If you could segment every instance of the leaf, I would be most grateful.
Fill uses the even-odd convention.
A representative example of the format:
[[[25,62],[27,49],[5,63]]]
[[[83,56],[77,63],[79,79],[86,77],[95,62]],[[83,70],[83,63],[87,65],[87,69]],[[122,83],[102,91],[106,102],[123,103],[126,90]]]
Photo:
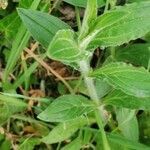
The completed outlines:
[[[22,101],[18,99],[13,98],[8,96],[5,96],[0,94],[0,109],[1,107],[0,112],[0,125],[6,122],[5,121],[10,118],[12,114],[22,111],[27,108],[27,104]]]
[[[82,7],[86,7],[87,5],[87,0],[62,0],[72,5]],[[97,0],[98,6],[100,7],[104,5],[105,4],[105,0]]]
[[[77,118],[73,120],[68,121],[64,123],[61,123],[54,128],[53,129],[46,137],[42,138],[42,142],[49,144],[51,144],[63,141],[67,139],[71,136],[80,128],[84,126],[89,123],[87,119],[88,118],[82,117],[78,117],[80,118]]]
[[[108,94],[112,89],[112,88],[106,81],[101,79],[97,79],[95,82],[95,87],[99,98],[101,98]]]
[[[49,58],[63,62],[67,63],[72,62],[76,62],[80,60],[83,56],[83,52],[79,49],[77,44],[75,40],[75,35],[76,37],[75,33],[71,30],[62,30],[58,31],[50,44],[48,48],[47,55]]]
[[[136,113],[135,110],[131,110],[124,108],[119,108],[117,109],[116,110],[116,116],[118,123],[118,127],[121,132],[124,136],[125,137],[130,140],[133,141],[138,142],[139,138],[139,131],[138,122],[136,117]]]
[[[76,139],[72,141],[61,149],[62,150],[80,150],[81,146],[82,146],[82,142],[81,137],[77,137]]]
[[[97,18],[93,24],[93,26],[92,24],[90,28],[90,32],[80,43],[80,47],[84,47],[88,49],[97,48],[96,46],[100,46],[94,43],[96,40],[96,38],[101,32],[107,28],[108,28],[112,26],[120,20],[121,20],[127,16],[127,15],[126,11],[117,11],[109,12],[108,10],[108,12],[104,14],[101,16],[97,17]]]
[[[18,11],[19,15],[24,23],[24,24],[31,33],[35,39],[45,46],[47,48],[54,35],[55,35],[57,31],[61,29],[65,29],[70,28],[69,26],[62,21],[56,17],[53,16],[46,13],[40,12],[41,11],[28,10],[20,8],[18,8]]]
[[[11,143],[12,142],[8,139],[4,139],[6,140],[2,141],[2,144],[0,141],[0,149],[3,150],[10,150],[12,146]]]
[[[130,65],[124,63],[120,63],[116,62],[117,63],[111,63],[102,67],[103,68],[98,69],[92,73],[91,72],[91,76],[98,78],[105,78],[107,82],[108,82],[116,88],[121,90],[127,94],[132,95],[138,97],[150,97],[150,75],[148,71],[147,71],[143,68],[137,68]]]
[[[133,141],[129,140],[126,138],[118,134],[119,135],[112,133],[107,135],[109,141],[116,143],[120,145],[122,145],[126,148],[137,150],[149,150],[149,147],[145,145],[138,142]]]
[[[40,144],[40,139],[36,138],[30,138],[32,137],[26,139],[19,145],[18,150],[28,150],[26,149],[30,150],[34,150],[34,148],[35,146]]]
[[[97,17],[97,0],[87,0],[87,5],[86,10],[84,16],[82,25],[79,37],[79,41],[87,35],[90,29],[91,24],[92,24]]]
[[[19,3],[19,7],[24,8],[29,8],[33,0],[21,0]]]
[[[142,98],[135,97],[130,95],[128,95],[118,90],[113,90],[112,92],[107,95],[107,96],[103,98],[103,103],[106,105],[112,105],[116,106],[121,107],[132,109],[145,110],[150,110],[150,97]]]
[[[131,40],[133,40],[139,38],[143,36],[150,31],[150,23],[149,19],[150,15],[150,2],[142,2],[140,3],[128,4],[128,5],[120,7],[116,7],[116,9],[114,10],[109,11],[105,14],[101,16],[95,24],[97,27],[93,29],[95,30],[99,30],[98,34],[96,36],[93,40],[90,45],[93,46],[104,46],[104,47],[121,45],[121,44],[129,42]],[[120,13],[124,13],[122,12],[126,12],[126,15],[124,15],[119,19],[117,19],[116,14],[118,17]],[[101,23],[100,22],[101,26],[97,26],[97,22],[101,21],[99,20],[103,20],[105,21]],[[111,18],[114,18],[114,20],[111,24],[109,18],[111,16]],[[110,15],[106,15],[109,13]],[[108,19],[108,23],[107,21]]]
[[[78,95],[64,95],[54,100],[43,112],[38,115],[38,118],[45,121],[52,122],[62,122],[73,119],[77,118],[94,110],[94,104],[86,98],[82,96]]]
[[[143,43],[145,44],[136,44],[130,45],[126,47],[122,48],[123,47],[116,49],[115,54],[115,59],[119,61],[122,61],[131,63],[137,66],[137,65],[140,66],[145,66],[143,67],[147,68],[149,59],[150,57],[150,52],[149,50],[150,44],[149,44]]]

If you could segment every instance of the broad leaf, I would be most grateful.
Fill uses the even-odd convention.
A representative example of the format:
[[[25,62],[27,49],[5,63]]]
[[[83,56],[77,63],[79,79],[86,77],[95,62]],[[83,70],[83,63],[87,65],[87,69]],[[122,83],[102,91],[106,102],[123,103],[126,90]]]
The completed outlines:
[[[77,43],[75,39],[76,35],[72,30],[62,30],[58,31],[50,44],[48,48],[47,55],[49,57],[55,60],[61,61],[67,63],[72,62],[76,62],[80,60],[83,56],[83,53],[82,52],[78,47]]]
[[[87,5],[87,0],[62,0],[72,5],[82,7],[86,7]],[[98,6],[100,7],[104,5],[105,4],[105,0],[97,0]]]
[[[95,82],[95,87],[99,98],[101,98],[108,94],[112,89],[112,88],[106,81],[101,79],[97,79]]]
[[[77,137],[76,139],[72,141],[61,149],[62,150],[80,150],[82,145],[82,142],[81,137]]]
[[[133,141],[129,140],[126,138],[118,134],[119,135],[115,134],[112,133],[107,135],[109,141],[113,142],[117,144],[122,145],[126,148],[137,150],[149,150],[149,147],[143,144]]]
[[[90,112],[93,111],[94,107],[94,104],[86,98],[82,96],[78,95],[65,95],[58,98],[52,102],[49,107],[40,114],[39,114],[38,118],[45,121],[52,122],[63,122],[72,119],[74,119]]]
[[[80,47],[86,47],[84,48],[88,47],[90,49],[94,47],[99,46],[99,43],[97,46],[95,43],[97,36],[104,30],[112,26],[120,20],[124,19],[127,15],[126,11],[116,11],[110,12],[108,11],[107,13],[103,14],[103,15],[98,17],[90,28],[91,31],[89,33],[87,37],[83,39],[80,43]],[[100,42],[100,39],[98,39],[98,42]],[[93,41],[94,39],[94,43]]]
[[[107,105],[112,105],[116,106],[121,107],[132,109],[146,110],[150,110],[150,97],[142,98],[135,97],[130,95],[128,95],[118,90],[114,90],[105,97],[103,99],[103,103]]]
[[[139,38],[143,36],[150,31],[150,23],[149,19],[150,15],[150,2],[142,2],[140,3],[136,3],[128,5],[121,7],[116,7],[116,9],[111,11],[109,11],[105,14],[101,16],[95,24],[96,24],[96,28],[93,29],[95,30],[99,30],[99,32],[92,42],[91,41],[91,45],[103,46],[107,47],[110,46],[115,46],[123,44],[135,39]],[[118,15],[122,13],[122,12],[126,12],[126,15],[123,17],[119,19],[117,19],[116,14],[118,17]],[[111,17],[115,19],[114,20],[111,24],[107,15],[107,13],[110,13]],[[100,22],[101,26],[97,26],[97,22],[101,20],[105,20],[104,23],[105,24],[101,23]],[[107,21],[108,19],[108,23],[106,23]],[[108,25],[109,23],[109,27]]]
[[[47,136],[42,139],[42,142],[49,144],[51,144],[63,141],[67,139],[73,135],[78,129],[84,126],[89,123],[89,119],[88,121],[87,118],[83,117],[78,117],[80,118],[77,118],[73,120],[68,121],[64,123],[60,123],[59,125],[54,128],[53,129]]]
[[[117,49],[116,48],[115,59],[119,60],[117,61],[122,61],[131,63],[137,66],[137,65],[141,66],[145,66],[143,67],[147,68],[149,59],[150,57],[150,52],[149,50],[150,44],[146,44],[146,43],[144,44],[136,44],[130,45],[126,47],[123,48],[121,47]]]
[[[135,110],[131,110],[124,108],[120,108],[116,109],[116,118],[118,122],[118,128],[124,136],[125,137],[130,140],[133,141],[138,142],[139,138],[139,131],[138,122],[136,117],[136,113]]]
[[[41,11],[28,10],[19,8],[18,11],[19,15],[24,23],[24,24],[31,33],[36,40],[40,42],[43,46],[48,47],[49,44],[53,37],[56,33],[58,30],[63,29],[70,28],[70,27],[59,19],[53,16],[46,13],[40,12]]]
[[[105,78],[107,82],[108,82],[112,85],[117,89],[121,89],[124,92],[130,95],[133,95],[137,97],[150,97],[150,75],[148,71],[147,71],[143,68],[137,68],[127,64],[123,63],[119,63],[115,62],[117,63],[111,63],[107,65],[102,67],[103,68],[98,69],[92,73],[91,72],[91,76],[99,78]]]

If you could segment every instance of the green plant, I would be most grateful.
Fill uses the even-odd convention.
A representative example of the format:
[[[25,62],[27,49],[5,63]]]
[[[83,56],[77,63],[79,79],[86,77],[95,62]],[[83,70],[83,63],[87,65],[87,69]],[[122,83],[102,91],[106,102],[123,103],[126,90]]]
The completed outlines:
[[[42,55],[39,61],[46,57],[63,63],[66,65],[70,66],[81,73],[81,80],[77,82],[74,89],[67,84],[69,91],[65,94],[57,98],[50,103],[45,100],[42,101],[50,106],[45,108],[47,109],[38,111],[38,119],[44,122],[50,122],[56,124],[50,133],[42,135],[42,139],[32,139],[34,144],[35,145],[43,142],[48,145],[58,143],[58,150],[61,143],[71,137],[73,140],[62,148],[62,150],[75,150],[83,148],[83,146],[88,145],[94,149],[102,149],[107,150],[119,148],[123,150],[125,149],[146,150],[150,149],[148,146],[139,142],[139,125],[136,115],[139,110],[146,111],[150,111],[150,76],[149,72],[150,66],[150,44],[128,44],[131,40],[135,40],[144,36],[150,31],[150,2],[148,1],[129,4],[122,6],[115,6],[116,2],[115,0],[107,0],[104,12],[102,15],[98,16],[98,8],[104,5],[105,1],[95,0],[88,0],[87,5],[81,27],[79,26],[79,31],[75,32],[71,27],[56,17],[43,12],[28,9],[18,8],[18,13],[26,27],[35,39],[46,49],[46,53]],[[96,48],[100,48],[106,52],[104,61],[98,62],[97,67],[94,69],[89,65]],[[16,45],[14,49],[18,48],[18,53],[22,52],[22,46],[26,45],[29,38],[29,33],[27,33],[25,28],[23,27],[24,34],[19,37],[19,43],[23,35],[26,34],[20,48]],[[14,64],[9,65],[14,53],[13,51],[7,64],[3,83],[7,78],[8,74],[12,71]],[[81,1],[63,0],[76,6],[77,14],[75,15],[79,15],[77,6],[85,7],[86,1]],[[26,76],[22,75],[11,87],[17,88]],[[80,86],[85,86],[87,91],[85,91],[84,95],[76,92],[76,88],[79,88]],[[19,110],[16,109],[17,112],[22,110],[26,107],[24,103],[18,102],[16,98],[14,102],[18,104]],[[34,64],[25,71],[29,72],[28,77],[38,65]],[[25,147],[26,142],[30,141],[30,137],[19,147]],[[5,95],[1,95],[0,99],[6,99]],[[79,16],[77,21],[79,25],[81,24]],[[4,102],[9,104],[9,99]],[[16,53],[15,58],[20,56]],[[92,128],[93,123],[96,127]],[[114,116],[116,117],[116,121],[114,121]],[[123,44],[128,46],[122,47]],[[4,105],[2,109],[6,109]],[[6,118],[12,113],[10,112]],[[92,145],[95,141],[96,145]],[[84,85],[83,85],[82,80],[84,81]],[[106,129],[108,126],[109,130]]]
[[[135,67],[129,64],[119,62],[115,59],[116,51],[114,47],[138,38],[144,35],[150,31],[150,21],[148,20],[150,12],[150,2],[142,2],[138,4],[132,4],[121,7],[120,6],[105,12],[102,16],[97,16],[97,0],[88,0],[87,6],[82,25],[81,30],[78,32],[68,29],[59,30],[54,36],[52,40],[44,34],[51,35],[46,31],[46,27],[49,27],[49,23],[51,24],[51,32],[54,31],[53,23],[58,29],[59,27],[55,25],[62,23],[51,16],[47,16],[49,18],[49,22],[46,22],[46,18],[46,14],[34,11],[22,9],[18,9],[19,14],[26,26],[35,38],[48,49],[46,53],[49,58],[63,62],[65,64],[72,66],[80,71],[84,79],[90,98],[93,102],[85,99],[83,96],[73,95],[75,94],[63,96],[54,101],[47,109],[38,116],[41,120],[51,122],[61,122],[58,126],[51,131],[49,135],[43,138],[42,141],[48,143],[53,143],[62,141],[72,135],[77,129],[82,127],[87,123],[85,118],[90,118],[90,114],[95,114],[96,121],[98,125],[102,140],[103,149],[107,150],[111,149],[110,143],[108,141],[109,137],[107,137],[104,127],[107,123],[109,118],[105,106],[109,105],[116,106],[117,119],[119,123],[119,127],[125,137],[133,139],[129,137],[133,134],[125,132],[129,129],[136,137],[134,142],[138,142],[138,129],[137,120],[135,116],[135,109],[149,109],[150,101],[149,103],[150,91],[150,75],[147,69]],[[105,62],[99,69],[92,71],[89,64],[92,55],[95,49],[100,46],[104,48],[109,47],[106,51],[111,51],[110,60]],[[104,98],[98,96],[94,83],[94,78],[98,78],[101,80],[105,80],[105,84],[111,85],[110,90]],[[92,119],[89,119],[89,124],[91,124]],[[124,111],[122,115],[120,111]],[[64,124],[64,128],[60,127]],[[104,94],[102,92],[98,95]],[[43,31],[43,34],[39,31]],[[140,149],[138,146],[136,149]],[[124,110],[128,109],[128,111]]]

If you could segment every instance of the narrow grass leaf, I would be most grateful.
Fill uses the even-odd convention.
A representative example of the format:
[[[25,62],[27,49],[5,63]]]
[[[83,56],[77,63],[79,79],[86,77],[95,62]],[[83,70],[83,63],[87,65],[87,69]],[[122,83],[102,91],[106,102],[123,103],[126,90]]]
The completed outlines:
[[[3,81],[4,85],[8,82],[6,82],[9,75],[9,73],[11,73],[12,72],[15,65],[20,55],[23,50],[23,49],[27,44],[28,41],[30,37],[30,34],[29,34],[24,26],[24,25],[21,24],[21,25],[12,44],[12,47],[11,52],[8,59],[4,74],[3,80],[4,82]],[[34,0],[31,5],[30,8],[32,9],[36,9],[38,6],[41,0]]]

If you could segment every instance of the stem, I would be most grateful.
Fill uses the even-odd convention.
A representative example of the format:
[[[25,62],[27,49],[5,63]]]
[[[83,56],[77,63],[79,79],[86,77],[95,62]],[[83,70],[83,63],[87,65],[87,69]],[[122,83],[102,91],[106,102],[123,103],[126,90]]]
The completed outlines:
[[[103,121],[102,123],[103,118],[103,114],[104,110],[103,111],[103,106],[99,107],[99,99],[95,88],[93,79],[90,77],[88,77],[88,74],[90,70],[90,67],[88,63],[86,62],[88,61],[83,60],[79,62],[81,72],[84,78],[85,83],[87,87],[89,94],[91,98],[96,104],[98,107],[99,108],[95,110],[95,115],[99,128],[99,129],[101,133],[102,141],[104,149],[105,150],[110,150],[110,147],[107,140],[106,134],[104,130]]]
[[[104,8],[104,13],[106,13],[109,7],[110,0],[106,0],[105,9]]]
[[[149,49],[149,58],[147,70],[150,71],[150,46]]]
[[[79,33],[81,30],[81,26],[80,13],[79,9],[76,5],[75,9],[76,17],[78,29]]]

